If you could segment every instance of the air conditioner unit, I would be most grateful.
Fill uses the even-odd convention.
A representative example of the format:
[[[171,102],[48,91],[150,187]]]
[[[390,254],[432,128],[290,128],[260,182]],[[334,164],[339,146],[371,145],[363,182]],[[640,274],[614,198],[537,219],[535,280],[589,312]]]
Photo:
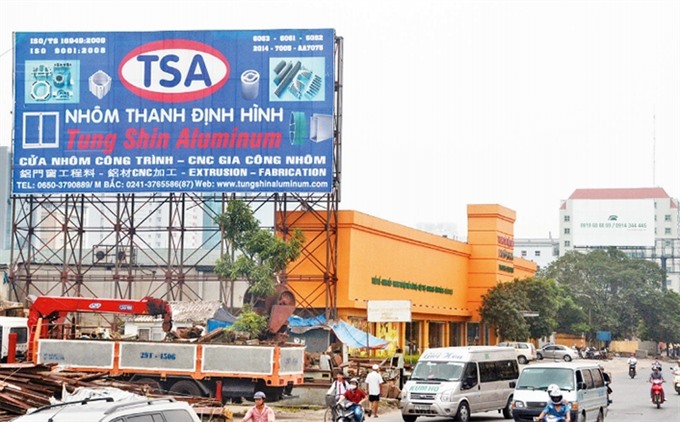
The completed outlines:
[[[131,264],[135,262],[134,256],[135,254],[130,255],[130,249],[126,248],[102,245],[98,245],[93,248],[92,258],[93,264],[115,265],[116,264]]]

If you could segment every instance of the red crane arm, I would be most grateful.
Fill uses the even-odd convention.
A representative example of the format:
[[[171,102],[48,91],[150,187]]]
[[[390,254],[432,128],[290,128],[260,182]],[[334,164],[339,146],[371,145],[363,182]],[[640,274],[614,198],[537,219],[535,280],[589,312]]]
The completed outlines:
[[[35,299],[30,307],[28,321],[29,329],[35,327],[40,317],[54,322],[63,318],[70,312],[127,314],[132,315],[163,315],[163,328],[167,333],[172,327],[172,311],[169,304],[165,301],[157,298],[147,297],[140,300],[88,298],[78,297],[63,297],[41,296]]]

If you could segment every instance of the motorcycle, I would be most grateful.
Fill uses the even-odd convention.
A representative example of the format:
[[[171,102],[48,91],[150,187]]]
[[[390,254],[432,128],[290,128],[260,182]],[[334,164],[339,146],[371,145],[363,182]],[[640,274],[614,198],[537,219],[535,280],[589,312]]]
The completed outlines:
[[[362,421],[356,421],[353,407],[354,403],[348,400],[344,399],[339,401],[335,406],[335,422],[363,422],[365,419],[365,412],[362,413]]]
[[[543,419],[539,420],[538,417],[534,417],[532,421],[539,422],[566,422],[566,421],[565,417],[556,416],[550,415],[546,415]]]
[[[656,405],[657,409],[660,408],[661,404],[665,401],[664,398],[664,393],[662,385],[664,381],[660,379],[654,379],[652,381],[651,394],[652,398],[652,402]]]
[[[679,395],[680,393],[680,369],[679,369],[673,372],[674,377],[673,382],[675,390]]]
[[[635,378],[636,374],[636,364],[629,364],[629,372],[628,372],[631,379]]]

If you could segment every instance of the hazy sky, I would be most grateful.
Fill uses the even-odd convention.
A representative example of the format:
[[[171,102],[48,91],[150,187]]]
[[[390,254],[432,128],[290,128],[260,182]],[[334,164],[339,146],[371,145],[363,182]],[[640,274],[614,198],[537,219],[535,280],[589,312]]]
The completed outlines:
[[[559,236],[558,210],[561,202],[577,188],[663,187],[671,197],[680,197],[680,1],[355,1],[351,0],[193,1],[55,1],[1,0],[0,5],[0,145],[10,146],[12,122],[12,31],[120,31],[333,28],[344,38],[344,83],[341,209],[352,209],[412,227],[422,223],[449,223],[456,226],[458,237],[466,237],[466,205],[474,203],[498,203],[517,211],[515,238]]]

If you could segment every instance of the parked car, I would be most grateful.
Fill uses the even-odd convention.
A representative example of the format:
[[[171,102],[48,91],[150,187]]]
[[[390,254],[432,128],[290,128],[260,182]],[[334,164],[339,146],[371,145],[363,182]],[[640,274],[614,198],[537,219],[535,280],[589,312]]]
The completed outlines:
[[[536,353],[539,360],[546,359],[552,359],[556,360],[560,359],[569,362],[574,359],[578,358],[578,352],[570,347],[564,345],[552,344],[548,344],[538,349]]]
[[[42,422],[46,421],[63,422],[81,421],[104,422],[159,421],[188,422],[200,422],[200,419],[194,410],[185,402],[176,401],[172,398],[145,399],[129,401],[113,401],[113,397],[82,400],[45,406],[30,412],[13,420],[13,422]]]
[[[537,359],[537,355],[535,346],[531,343],[525,342],[501,342],[496,345],[506,347],[513,347],[515,350],[518,362],[521,364],[526,364],[530,361]]]

